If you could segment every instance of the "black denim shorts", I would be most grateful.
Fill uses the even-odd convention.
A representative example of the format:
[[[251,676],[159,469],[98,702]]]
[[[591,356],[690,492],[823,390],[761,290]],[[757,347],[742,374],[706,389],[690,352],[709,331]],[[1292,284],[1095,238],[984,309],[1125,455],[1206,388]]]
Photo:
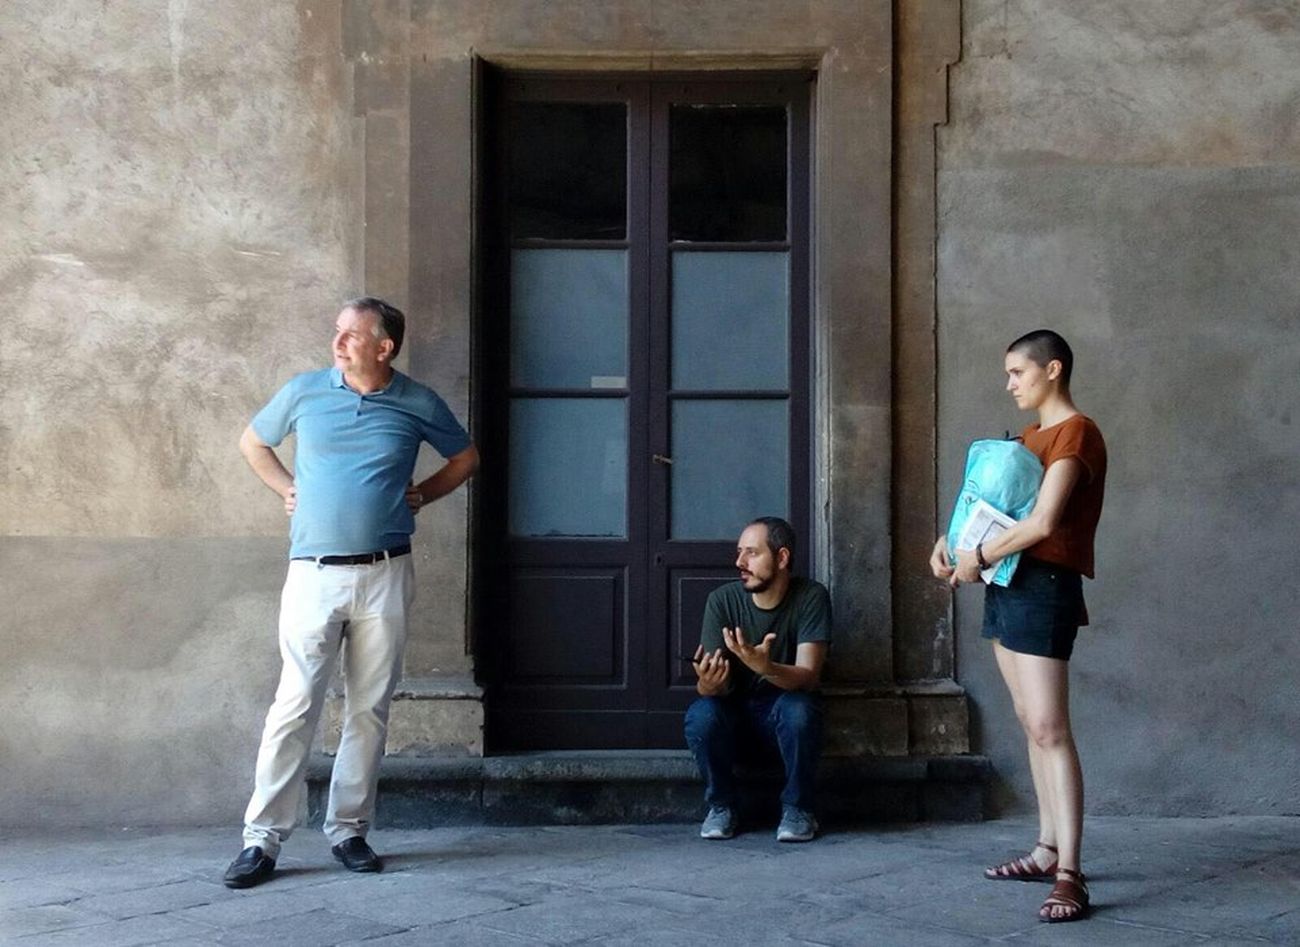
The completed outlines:
[[[1009,586],[1005,587],[991,585],[986,588],[982,637],[999,641],[1003,647],[1015,652],[1065,660],[1071,656],[1078,628],[1089,623],[1082,590],[1082,578],[1079,573],[1062,566],[1023,556]]]

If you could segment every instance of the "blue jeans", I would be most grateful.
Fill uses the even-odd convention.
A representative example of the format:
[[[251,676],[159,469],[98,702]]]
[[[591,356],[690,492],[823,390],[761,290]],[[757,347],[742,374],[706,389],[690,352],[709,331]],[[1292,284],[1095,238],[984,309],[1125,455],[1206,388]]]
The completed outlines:
[[[814,800],[816,769],[820,753],[823,711],[820,697],[802,691],[783,691],[776,694],[748,698],[726,697],[701,697],[691,704],[685,716],[685,739],[694,755],[705,784],[705,798],[708,805],[734,808],[737,802],[733,766],[738,755],[753,755],[753,749],[775,747],[784,765],[787,780],[780,798],[783,804],[811,812]]]

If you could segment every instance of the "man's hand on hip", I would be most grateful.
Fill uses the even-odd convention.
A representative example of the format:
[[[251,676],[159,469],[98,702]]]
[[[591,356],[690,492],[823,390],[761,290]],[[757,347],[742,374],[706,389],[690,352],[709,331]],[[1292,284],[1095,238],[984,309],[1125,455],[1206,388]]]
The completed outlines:
[[[409,509],[414,514],[419,512],[428,501],[419,487],[413,483],[407,486],[405,493],[405,499]]]

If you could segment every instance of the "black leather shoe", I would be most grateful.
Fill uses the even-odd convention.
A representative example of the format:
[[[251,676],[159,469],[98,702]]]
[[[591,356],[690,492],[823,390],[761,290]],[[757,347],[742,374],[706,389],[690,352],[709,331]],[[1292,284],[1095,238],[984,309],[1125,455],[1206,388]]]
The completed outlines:
[[[267,856],[261,847],[254,847],[245,848],[230,865],[225,873],[223,880],[227,887],[239,889],[253,887],[271,879],[276,863],[274,859]]]
[[[333,846],[331,850],[334,856],[350,871],[363,873],[380,872],[383,866],[381,860],[362,837],[354,836],[337,845]]]

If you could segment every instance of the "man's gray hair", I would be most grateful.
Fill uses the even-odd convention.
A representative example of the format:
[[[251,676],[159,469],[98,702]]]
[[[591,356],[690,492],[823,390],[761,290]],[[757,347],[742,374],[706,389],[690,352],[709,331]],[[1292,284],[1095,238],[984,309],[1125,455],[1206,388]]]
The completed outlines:
[[[376,297],[362,296],[347,301],[343,308],[372,313],[376,318],[375,332],[378,338],[389,338],[394,344],[392,355],[395,357],[401,350],[405,331],[405,316],[401,310],[387,302]]]

